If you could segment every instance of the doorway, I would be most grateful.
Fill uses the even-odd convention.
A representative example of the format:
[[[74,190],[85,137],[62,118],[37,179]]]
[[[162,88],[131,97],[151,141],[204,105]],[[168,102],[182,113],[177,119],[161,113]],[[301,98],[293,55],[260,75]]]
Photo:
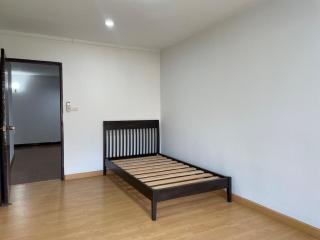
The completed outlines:
[[[14,156],[10,168],[10,179],[11,185],[42,181],[58,179],[64,180],[63,141],[63,128],[62,115],[63,111],[62,100],[62,63],[9,58],[6,60],[10,63],[11,69],[12,107],[13,122],[15,127],[14,142]]]

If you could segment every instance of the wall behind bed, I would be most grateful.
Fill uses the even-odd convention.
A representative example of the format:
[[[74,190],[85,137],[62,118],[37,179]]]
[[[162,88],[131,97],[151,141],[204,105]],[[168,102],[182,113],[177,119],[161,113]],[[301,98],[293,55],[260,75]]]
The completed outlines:
[[[160,119],[160,94],[159,90],[160,80],[160,56],[159,52],[141,49],[121,48],[65,39],[52,37],[19,33],[0,31],[0,47],[5,48],[7,56],[13,58],[21,58],[37,60],[56,61],[63,63],[63,88],[64,102],[71,101],[73,105],[79,107],[79,112],[64,113],[65,167],[65,174],[69,174],[102,170],[102,120]]]
[[[175,156],[215,171],[232,176],[236,194],[320,228],[319,206],[320,200],[320,149],[319,144],[320,130],[320,1],[310,0],[271,0],[264,1],[234,17],[225,20],[211,29],[163,51],[161,55],[161,74],[162,152]]]

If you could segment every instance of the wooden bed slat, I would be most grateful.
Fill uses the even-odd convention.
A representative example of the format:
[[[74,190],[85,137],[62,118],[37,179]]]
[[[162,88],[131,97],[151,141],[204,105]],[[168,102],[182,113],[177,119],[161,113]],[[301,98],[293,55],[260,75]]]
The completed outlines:
[[[168,184],[172,183],[183,182],[191,180],[205,178],[214,176],[210,173],[203,173],[201,174],[191,175],[189,176],[177,177],[169,179],[164,180],[160,180],[156,181],[148,182],[145,184],[151,187],[155,186]]]
[[[135,160],[130,160],[118,162],[119,161],[113,161],[113,163],[118,165],[123,164],[127,164],[142,163],[156,161],[167,160],[167,158],[155,158],[153,159],[147,159],[137,160],[139,161]]]
[[[127,167],[120,166],[121,168],[126,170],[143,169],[149,167],[157,167],[170,165],[177,164],[177,162],[175,161],[170,161],[168,162],[164,162],[152,163],[144,165],[135,166],[131,166]]]
[[[126,171],[131,172],[142,171],[146,171],[150,170],[150,171],[164,168],[168,168],[172,167],[173,168],[177,166],[187,166],[181,163],[173,163],[175,164],[171,164],[168,166],[154,166],[154,167],[152,166],[146,167],[135,169],[130,169]]]
[[[145,178],[149,177],[162,176],[169,174],[179,173],[184,172],[188,172],[196,170],[196,168],[193,168],[189,167],[191,168],[186,168],[173,170],[169,170],[160,172],[149,173],[145,174],[138,174],[134,176],[138,178],[138,179]]]
[[[172,162],[173,160],[168,159],[162,160],[163,159],[159,160],[151,160],[147,162],[133,163],[113,163],[121,167],[124,167],[137,166],[151,164],[155,163],[159,163]]]
[[[161,172],[169,170],[172,170],[185,168],[189,168],[190,167],[186,165],[182,165],[180,166],[168,167],[162,168],[151,170],[135,171],[128,171],[129,173],[134,175],[138,174],[151,173],[157,172]]]
[[[132,162],[137,162],[146,161],[154,159],[167,159],[166,157],[160,156],[148,156],[150,157],[145,157],[133,158],[129,158],[123,159],[113,160],[112,162],[116,163],[129,161]]]
[[[172,159],[164,158],[153,158],[151,159],[145,159],[137,161],[138,160],[130,160],[122,161],[124,160],[118,161],[113,161],[113,163],[118,164],[124,165],[125,164],[138,164],[146,162],[159,161],[171,160]]]
[[[141,167],[150,165],[159,164],[171,163],[175,163],[178,161],[168,160],[162,160],[158,161],[154,161],[146,162],[138,164],[115,164],[118,165],[119,167],[126,168],[137,167]]]
[[[152,187],[152,188],[157,190],[173,187],[181,186],[190,184],[195,183],[199,183],[209,181],[215,180],[219,178],[220,177],[209,177],[207,178],[198,179],[187,181],[174,183],[162,185]]]
[[[125,169],[134,168],[138,168],[151,166],[164,164],[171,163],[177,163],[177,161],[173,161],[169,160],[171,161],[159,161],[151,162],[140,164],[131,164],[133,165],[129,164],[125,165],[115,164],[121,168]]]
[[[166,160],[166,158],[151,158],[153,159],[148,159],[134,160],[130,160],[122,161],[124,160],[118,161],[113,161],[114,164],[137,164],[146,162],[157,161],[162,160]]]
[[[146,160],[156,158],[166,158],[166,157],[159,155],[154,155],[150,156],[142,156],[140,157],[126,158],[113,160],[113,162],[129,161],[127,160],[132,161]]]
[[[194,171],[185,172],[170,174],[157,176],[155,177],[143,178],[139,178],[143,183],[148,182],[160,180],[174,178],[174,177],[178,177],[194,175],[203,173],[205,172],[201,170],[198,170]]]

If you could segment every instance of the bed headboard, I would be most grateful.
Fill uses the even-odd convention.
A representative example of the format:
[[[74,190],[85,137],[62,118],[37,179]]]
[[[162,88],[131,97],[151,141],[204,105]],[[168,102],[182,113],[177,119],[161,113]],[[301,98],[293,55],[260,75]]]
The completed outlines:
[[[142,156],[155,155],[159,153],[159,145],[160,147],[159,138],[160,140],[159,131],[159,120],[139,120],[135,121],[103,121],[103,147],[104,161],[107,160],[123,158],[136,157]]]

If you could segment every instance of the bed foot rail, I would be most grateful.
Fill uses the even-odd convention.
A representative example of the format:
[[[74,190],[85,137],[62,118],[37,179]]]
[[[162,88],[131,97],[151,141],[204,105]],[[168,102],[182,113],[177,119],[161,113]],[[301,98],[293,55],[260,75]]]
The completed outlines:
[[[232,182],[231,177],[228,177],[228,181],[227,194],[227,200],[228,202],[232,202]]]

